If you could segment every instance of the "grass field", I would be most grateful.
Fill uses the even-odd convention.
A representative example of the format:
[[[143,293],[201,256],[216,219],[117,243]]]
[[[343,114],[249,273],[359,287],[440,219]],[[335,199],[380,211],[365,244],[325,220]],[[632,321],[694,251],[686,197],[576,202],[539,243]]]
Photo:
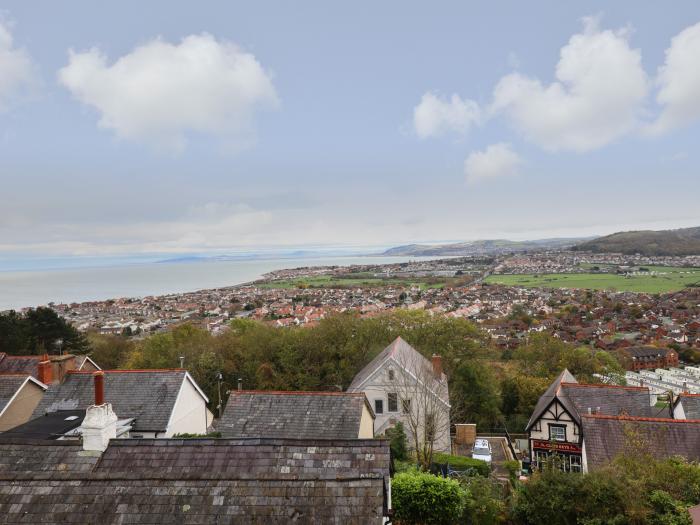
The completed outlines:
[[[287,279],[262,283],[258,285],[260,288],[275,289],[310,288],[330,288],[363,287],[404,286],[417,286],[422,289],[433,288],[439,288],[445,285],[444,281],[435,282],[436,279],[416,280],[398,279],[376,278],[370,275],[359,275],[351,277],[330,276],[326,275],[293,279]]]
[[[700,268],[652,267],[648,266],[649,273],[640,273],[628,277],[614,274],[585,273],[577,274],[549,274],[535,275],[531,274],[513,275],[490,275],[485,282],[490,283],[535,288],[539,287],[562,288],[597,289],[650,293],[661,293],[681,290],[687,285],[696,284],[700,286]]]

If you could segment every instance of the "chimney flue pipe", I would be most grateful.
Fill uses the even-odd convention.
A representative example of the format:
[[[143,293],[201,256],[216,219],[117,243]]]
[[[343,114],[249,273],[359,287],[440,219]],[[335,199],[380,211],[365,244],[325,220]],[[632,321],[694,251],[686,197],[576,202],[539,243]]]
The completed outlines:
[[[94,383],[95,405],[98,406],[105,404],[104,397],[104,371],[98,371],[94,373]]]

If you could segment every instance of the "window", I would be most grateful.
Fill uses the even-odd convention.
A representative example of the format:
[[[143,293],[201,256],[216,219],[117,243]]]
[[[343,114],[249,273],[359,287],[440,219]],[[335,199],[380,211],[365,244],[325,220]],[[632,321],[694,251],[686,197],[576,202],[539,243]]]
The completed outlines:
[[[389,369],[388,372],[388,379],[392,381],[395,379],[395,373],[393,369]]]
[[[405,415],[406,414],[410,413],[411,407],[411,399],[402,399],[402,411]]]
[[[387,395],[388,401],[388,411],[391,412],[397,412],[398,410],[398,398],[396,393],[390,393]]]
[[[383,406],[383,400],[381,399],[377,399],[374,401],[375,413],[376,414],[383,414],[384,411]]]
[[[547,452],[541,451],[535,451],[535,461],[538,469],[542,471],[542,468],[547,461],[549,455]]]
[[[566,427],[557,425],[549,425],[549,434],[550,440],[555,441],[566,441]]]
[[[581,457],[572,455],[571,457],[570,455],[570,471],[573,472],[581,472]]]

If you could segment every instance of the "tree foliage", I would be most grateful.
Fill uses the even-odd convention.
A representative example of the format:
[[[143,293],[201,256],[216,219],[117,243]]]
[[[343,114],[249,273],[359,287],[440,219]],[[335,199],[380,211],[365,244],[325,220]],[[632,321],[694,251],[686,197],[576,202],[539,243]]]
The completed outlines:
[[[556,468],[546,468],[543,472],[535,474],[529,482],[520,486],[516,494],[511,512],[511,520],[517,525],[546,523],[566,525],[573,524],[598,525],[608,524],[617,525],[691,525],[690,517],[686,507],[700,502],[700,466],[677,459],[659,460],[631,452],[627,455],[618,457],[608,466],[589,474],[565,473]]]
[[[452,479],[439,477],[428,473],[413,471],[397,474],[392,481],[392,500],[396,520],[403,525],[447,525],[459,522],[465,507],[465,493],[458,481]]]
[[[39,307],[35,309],[30,309],[22,314],[12,311],[0,314],[0,351],[12,355],[33,355],[58,352],[60,350],[73,353],[84,353],[90,348],[86,337],[50,308]]]

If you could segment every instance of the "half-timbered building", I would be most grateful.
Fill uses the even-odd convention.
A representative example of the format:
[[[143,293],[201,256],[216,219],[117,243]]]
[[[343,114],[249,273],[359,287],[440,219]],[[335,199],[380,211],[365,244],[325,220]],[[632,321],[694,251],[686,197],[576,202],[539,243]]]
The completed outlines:
[[[648,388],[579,383],[568,370],[564,370],[555,380],[540,398],[526,428],[529,439],[531,464],[537,469],[551,456],[555,454],[562,469],[576,472],[585,470],[584,443],[582,416],[590,414],[648,417],[652,416],[651,394]]]

